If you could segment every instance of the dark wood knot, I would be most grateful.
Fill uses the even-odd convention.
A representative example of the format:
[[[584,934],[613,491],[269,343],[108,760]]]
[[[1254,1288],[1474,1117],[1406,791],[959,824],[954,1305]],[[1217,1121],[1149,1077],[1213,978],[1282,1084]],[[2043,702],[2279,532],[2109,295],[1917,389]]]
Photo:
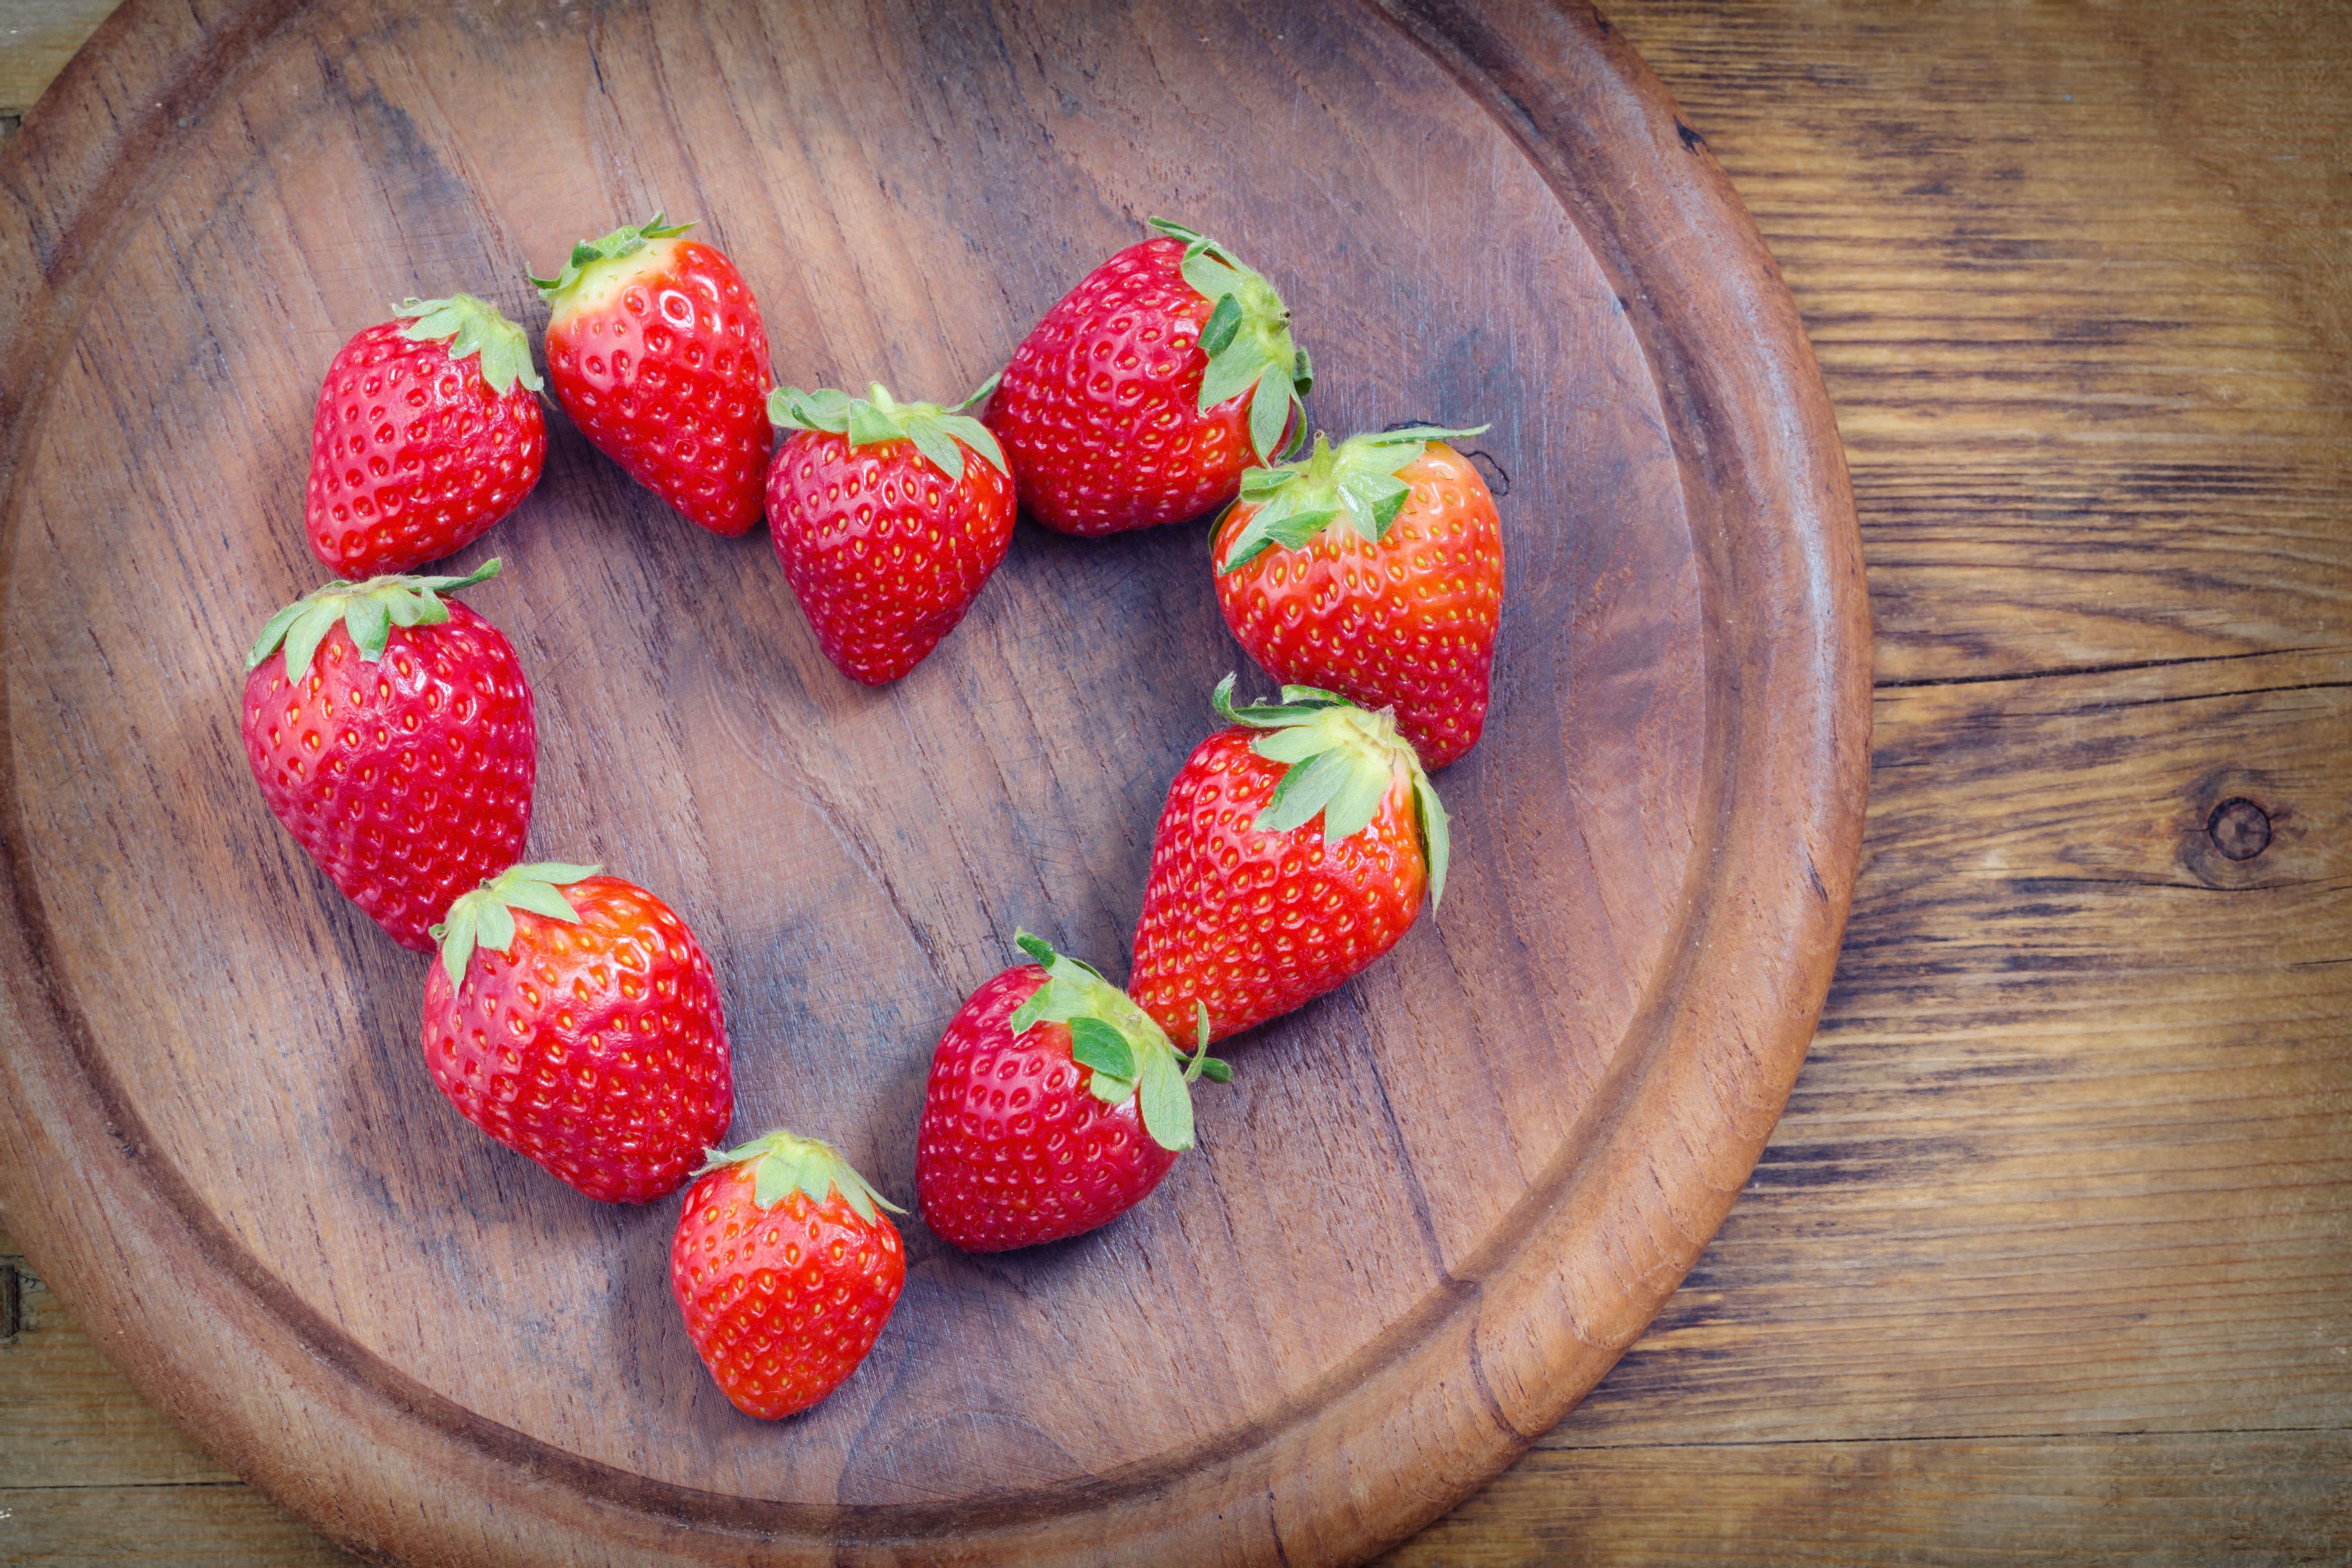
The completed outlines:
[[[2235,795],[2214,805],[2205,828],[2215,847],[2227,859],[2240,863],[2259,857],[2268,847],[2272,838],[2271,816],[2252,800]]]

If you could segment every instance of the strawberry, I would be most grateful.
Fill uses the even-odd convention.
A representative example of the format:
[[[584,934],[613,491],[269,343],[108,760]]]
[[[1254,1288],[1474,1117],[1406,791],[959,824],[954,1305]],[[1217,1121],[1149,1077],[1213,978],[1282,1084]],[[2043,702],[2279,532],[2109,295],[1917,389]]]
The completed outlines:
[[[560,404],[593,445],[696,525],[723,536],[740,536],[758,522],[771,436],[763,402],[773,382],[761,318],[751,291],[728,257],[709,246],[679,237],[694,225],[667,225],[657,213],[651,221],[577,244],[558,277],[532,279],[551,309],[547,339],[548,374]]]
[[[1006,448],[1022,503],[1040,523],[1060,531],[1091,536],[1191,519],[1234,498],[1244,468],[1273,460],[1312,383],[1308,359],[1292,342],[1288,310],[1271,284],[1217,244],[1178,224],[1154,218],[1161,236],[1132,246],[1096,268],[1050,310],[1014,352],[985,417]]]
[[[461,293],[444,300],[403,301],[393,319],[352,337],[331,364],[317,404],[304,521],[312,550],[329,568],[347,579],[404,572],[461,549],[518,507],[541,477],[546,449],[544,422],[535,394],[541,386],[522,330],[485,301]]]
[[[1311,455],[1300,462],[1252,471],[1243,479],[1241,498],[1212,531],[1217,596],[1228,626],[1251,657],[1279,680],[1339,692],[1367,709],[1393,709],[1398,728],[1431,771],[1454,762],[1475,746],[1484,725],[1504,582],[1501,532],[1494,500],[1475,468],[1444,443],[1482,432],[1416,428],[1352,437],[1334,448],[1318,434]]]
[[[1035,963],[1007,969],[982,985],[951,1020],[933,1056],[919,1131],[917,1186],[923,1215],[936,1235],[967,1251],[998,1251],[1073,1237],[1112,1220],[1150,1193],[1194,1137],[1189,1084],[1201,1076],[1228,1082],[1229,1069],[1200,1049],[1183,1058],[1158,1025],[1097,972],[1024,931],[1015,940]]]
[[[433,935],[442,944],[425,987],[423,1045],[435,1081],[470,1121],[590,1197],[611,1202],[646,1202],[674,1191],[728,1126],[732,1106],[730,1054],[713,968],[687,925],[652,893],[589,866],[517,865],[456,900]]]
[[[926,403],[898,404],[877,383],[866,399],[789,387],[770,394],[770,416],[782,436],[767,479],[767,509],[776,556],[826,656],[846,675],[871,686],[902,678],[957,625],[1008,550],[1017,509],[1004,456],[994,437],[977,419]],[[987,395],[986,385],[961,407]]]
[[[688,1192],[670,1247],[670,1281],[690,1340],[720,1388],[739,1409],[758,1418],[776,1419],[813,1407],[848,1377],[871,1350],[903,1289],[907,1265],[898,1233],[881,1209],[896,1210],[826,1143],[778,1131],[729,1152],[711,1151]]]
[[[333,582],[274,615],[250,649],[241,708],[241,739],[256,780],[273,814],[333,883],[402,945],[430,951],[429,930],[459,894],[513,860],[524,843],[531,811],[537,751],[532,692],[505,637],[470,608],[440,597],[496,575],[496,559],[467,577],[379,577],[358,584]]]
[[[1393,947],[1414,920],[1425,889],[1434,903],[1443,891],[1449,849],[1448,820],[1433,785],[1388,713],[1367,710],[1331,692],[1286,686],[1280,704],[1234,708],[1230,675],[1213,693],[1215,710],[1236,726],[1212,735],[1194,750],[1173,781],[1157,827],[1150,870],[1137,932],[1130,994],[1164,1029],[1204,1009],[1207,1040],[1221,1039],[1295,1008],[1346,981]]]

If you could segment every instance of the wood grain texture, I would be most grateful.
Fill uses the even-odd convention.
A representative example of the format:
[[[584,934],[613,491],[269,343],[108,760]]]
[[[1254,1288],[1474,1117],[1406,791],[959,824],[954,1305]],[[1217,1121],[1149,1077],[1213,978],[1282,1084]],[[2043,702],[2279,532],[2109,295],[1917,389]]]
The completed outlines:
[[[2352,142],[2352,41],[2342,7],[2263,3],[2036,7],[1994,0],[1929,5],[1621,1],[1609,11],[1664,79],[1763,227],[1822,357],[1853,470],[1880,637],[1871,817],[1848,942],[1815,1045],[1766,1157],[1696,1270],[1610,1377],[1528,1457],[1388,1560],[1402,1564],[2070,1562],[2332,1563],[2347,1559],[2352,1218],[2352,970],[2342,851],[2352,736],[2344,694],[2347,329],[2342,149]],[[241,1540],[273,1551],[285,1526],[238,1493],[122,1487],[117,1505],[229,1562]],[[2264,854],[2231,873],[2200,827],[2213,804],[2245,790],[2309,828],[2286,875]],[[98,1479],[108,1455],[85,1449],[76,1472]]]
[[[0,1361],[7,1378],[5,1444],[0,1447],[0,1494],[6,1494],[12,1520],[26,1515],[30,1494],[86,1489],[226,1483],[236,1479],[180,1432],[159,1420],[70,1320],[45,1282],[28,1268],[10,1237],[0,1236],[0,1267],[11,1279],[16,1316],[0,1325]]]
[[[2352,26],[2340,8],[2253,4],[2040,8],[1990,3],[1962,6],[1622,5],[1612,9],[1739,184],[1799,300],[1837,405],[1856,488],[1878,633],[1871,825],[1841,973],[1789,1110],[1727,1227],[1641,1343],[1535,1454],[1390,1562],[2340,1562],[2352,1520],[2344,1443],[2352,1417],[2352,948],[2345,830],[2352,812],[2352,504],[2347,504],[2347,195],[2339,148],[2352,126]],[[2261,856],[2232,863],[2206,830],[2216,806],[2254,800],[2280,828]]]
[[[114,17],[12,146],[7,366],[9,1026],[4,1194],[12,1225],[112,1360],[235,1468],[366,1554],[405,1561],[1358,1560],[1432,1517],[1553,1422],[1638,1332],[1721,1219],[1778,1113],[1828,981],[1861,826],[1868,634],[1842,462],[1796,316],[1728,188],[1622,41],[1591,17],[1469,9],[980,8],[836,16],[758,5],[490,9],[256,4],[202,16],[143,1]],[[1300,321],[1321,321],[1317,418],[1340,429],[1491,405],[1490,457],[1509,478],[1514,591],[1488,742],[1445,778],[1459,832],[1446,910],[1360,984],[1258,1035],[1238,1093],[1203,1105],[1203,1148],[1129,1222],[1059,1248],[977,1261],[910,1231],[911,1282],[887,1338],[842,1394],[785,1429],[755,1428],[726,1407],[683,1344],[661,1276],[667,1209],[598,1210],[477,1139],[415,1070],[417,965],[322,887],[255,803],[234,743],[230,647],[316,573],[291,531],[314,364],[394,295],[468,283],[523,315],[521,270],[620,212],[694,207],[751,275],[789,377],[935,388],[972,383],[1082,268],[1163,206],[1315,266],[1281,276]],[[541,676],[536,855],[604,860],[666,894],[721,958],[744,1131],[780,1122],[830,1136],[888,1190],[906,1191],[923,1055],[1020,923],[1079,952],[1115,955],[1131,924],[1158,794],[1204,725],[1200,694],[1230,662],[1189,530],[1096,546],[1031,533],[950,645],[887,693],[848,690],[817,655],[759,542],[697,538],[561,431],[540,493],[493,542],[509,570],[478,602]],[[1231,104],[1295,122],[1285,143],[1231,136]],[[468,84],[509,77],[539,90],[487,100]]]
[[[115,7],[116,0],[12,0],[0,9],[0,137],[9,133],[88,37]]]
[[[201,1563],[270,1564],[272,1568],[345,1568],[354,1561],[255,1492],[141,1398],[78,1328],[5,1234],[0,1234],[0,1277],[18,1281],[17,1317],[1,1326],[0,1362],[0,1562],[15,1563]]]
[[[2352,1450],[2343,1432],[1852,1442],[1727,1447],[1713,1445],[1536,1450],[1509,1474],[1386,1561],[1470,1568],[1561,1563],[1658,1565],[1783,1563],[1898,1565],[2060,1561],[2254,1564],[2339,1563],[2352,1548],[2352,1519],[2344,1507],[2342,1481]]]

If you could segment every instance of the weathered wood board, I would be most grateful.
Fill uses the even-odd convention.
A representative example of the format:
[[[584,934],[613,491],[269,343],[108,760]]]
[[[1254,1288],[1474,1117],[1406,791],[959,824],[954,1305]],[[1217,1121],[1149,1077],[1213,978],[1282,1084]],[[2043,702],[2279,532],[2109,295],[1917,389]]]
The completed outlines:
[[[2352,1418],[2349,1144],[2352,987],[2340,830],[2318,827],[2302,844],[2333,850],[2264,883],[2191,889],[2199,814],[2261,772],[2264,806],[2311,824],[2352,799],[2352,721],[2340,665],[2237,652],[2343,644],[2352,490],[2341,479],[2352,307],[2339,253],[2351,194],[2333,153],[2352,138],[2352,13],[2274,0],[2147,0],[2126,10],[1982,0],[1895,9],[1867,0],[1620,0],[1609,9],[1734,179],[1805,313],[1853,464],[1880,637],[1871,823],[1839,980],[1774,1142],[1714,1243],[1637,1345],[1526,1458],[1387,1559],[1402,1565],[2129,1560],[2150,1564],[2334,1561],[2352,1552],[2345,1447]],[[0,1547],[77,1566],[137,1560],[316,1565],[351,1561],[230,1480],[121,1382],[50,1294],[30,1288],[34,1325],[0,1349]]]
[[[949,7],[824,16],[790,5],[447,7],[385,3],[118,13],[5,154],[6,624],[5,1213],[29,1251],[134,1382],[229,1464],[338,1540],[404,1561],[1281,1560],[1351,1561],[1423,1523],[1553,1423],[1639,1331],[1711,1235],[1771,1129],[1824,993],[1854,868],[1867,729],[1868,633],[1849,499],[1827,405],[1785,292],[1720,173],[1624,44],[1594,17],[1451,9]],[[910,1289],[872,1362],[825,1406],[782,1427],[737,1416],[678,1333],[662,1268],[673,1205],[601,1210],[482,1141],[438,1100],[415,1057],[421,965],[341,903],[267,818],[235,745],[236,656],[258,621],[317,576],[298,531],[307,424],[320,365],[392,298],[467,288],[529,319],[528,266],[654,206],[698,217],[745,268],[786,379],[950,395],[982,377],[1073,278],[1166,210],[1227,238],[1284,287],[1318,366],[1316,422],[1339,431],[1414,416],[1493,421],[1514,578],[1490,739],[1441,781],[1459,827],[1446,910],[1358,984],[1236,1047],[1239,1086],[1202,1103],[1202,1150],[1120,1226],[1036,1254],[969,1259],[909,1225]],[[540,493],[479,547],[509,568],[475,603],[512,637],[538,688],[542,754],[533,853],[607,863],[669,898],[718,956],[737,1054],[739,1133],[781,1123],[830,1137],[887,1191],[908,1194],[923,1062],[942,1022],[1025,925],[1117,969],[1134,917],[1156,803],[1236,655],[1213,608],[1198,526],[1089,544],[1028,529],[967,624],[910,679],[874,694],[824,665],[759,538],[722,542],[692,532],[561,427]]]

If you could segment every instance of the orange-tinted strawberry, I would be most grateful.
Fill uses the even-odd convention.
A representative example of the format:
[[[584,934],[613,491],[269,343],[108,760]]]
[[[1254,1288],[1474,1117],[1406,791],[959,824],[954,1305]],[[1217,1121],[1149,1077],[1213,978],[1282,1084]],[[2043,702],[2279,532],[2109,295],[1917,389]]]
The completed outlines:
[[[782,436],[767,482],[771,537],[781,565],[825,654],[845,675],[873,686],[906,676],[960,621],[1007,551],[1017,513],[1013,488],[997,439],[977,419],[928,403],[899,404],[877,383],[864,400],[833,390],[779,389],[769,397],[770,415]],[[985,386],[960,408],[987,395]]]
[[[548,375],[560,404],[593,445],[692,522],[720,536],[740,536],[759,521],[771,437],[764,401],[773,383],[761,319],[751,292],[728,257],[709,246],[680,237],[692,225],[666,225],[658,213],[651,221],[576,245],[558,278],[533,280],[551,308],[547,340]]]
[[[1150,1194],[1194,1137],[1189,1084],[1202,1074],[1226,1082],[1230,1071],[1202,1050],[1181,1056],[1161,1028],[1097,973],[1024,931],[1016,941],[1036,962],[1003,971],[980,987],[953,1018],[934,1052],[919,1131],[918,1198],[932,1232],[966,1251],[997,1251],[1066,1238],[1105,1225]]]
[[[740,1410],[761,1419],[779,1419],[814,1406],[847,1378],[871,1350],[903,1289],[907,1263],[898,1234],[882,1209],[895,1209],[824,1142],[776,1131],[728,1152],[711,1151],[687,1198],[670,1247],[670,1282],[689,1337],[719,1387]]]
[[[543,418],[535,393],[541,387],[523,331],[486,302],[460,293],[445,300],[404,301],[394,320],[368,328],[351,339],[330,366],[316,408],[304,521],[312,550],[327,566],[347,579],[404,572],[462,549],[518,507],[540,479],[547,449]]]
[[[383,577],[359,584],[331,583],[274,616],[248,653],[240,734],[255,779],[272,812],[336,886],[403,946],[430,951],[429,929],[459,895],[514,860],[528,834],[535,778],[536,734],[531,690],[506,637],[471,609],[440,596],[495,576],[500,563],[495,559],[467,577]]]
[[[985,416],[1007,452],[1024,510],[1046,527],[1073,534],[1096,535],[1191,519],[1234,498],[1244,469],[1274,459],[1312,381],[1307,355],[1292,342],[1288,310],[1272,286],[1219,245],[1180,225],[1154,218],[1160,236],[1129,247],[1098,267],[1055,305],[1016,349]]]
[[[1205,1007],[1208,1040],[1221,1039],[1284,1013],[1340,984],[1390,950],[1413,922],[1425,889],[1434,903],[1443,891],[1449,846],[1448,818],[1420,764],[1387,714],[1370,712],[1332,693],[1286,686],[1281,704],[1234,708],[1230,676],[1215,689],[1215,709],[1236,726],[1212,735],[1195,749],[1172,783],[1156,831],[1151,867],[1136,937],[1130,994],[1165,1028],[1179,1027]]]
[[[1426,768],[1440,769],[1472,749],[1484,728],[1504,584],[1502,537],[1494,499],[1475,468],[1444,442],[1481,432],[1416,428],[1352,437],[1334,449],[1319,436],[1307,459],[1244,475],[1240,500],[1215,526],[1213,549],[1218,599],[1228,626],[1253,658],[1279,680],[1339,692],[1367,709],[1389,708]]]
[[[434,934],[442,948],[425,980],[424,1051],[434,1079],[469,1121],[593,1199],[646,1202],[675,1190],[723,1133],[732,1108],[730,1057],[718,988],[709,961],[685,923],[654,894],[592,867],[543,864],[513,867],[456,901]]]

